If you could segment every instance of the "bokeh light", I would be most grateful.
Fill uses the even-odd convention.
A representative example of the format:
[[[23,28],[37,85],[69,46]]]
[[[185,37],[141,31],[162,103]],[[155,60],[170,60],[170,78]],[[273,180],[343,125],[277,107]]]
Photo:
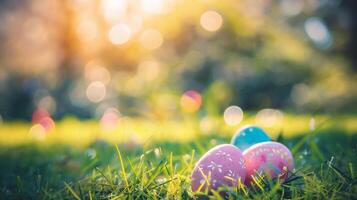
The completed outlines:
[[[164,0],[141,0],[141,6],[143,10],[144,11],[151,14],[159,14],[163,12],[164,6]]]
[[[162,45],[163,41],[163,37],[161,33],[158,30],[154,29],[147,29],[141,34],[140,38],[140,42],[144,48],[148,49],[149,50],[154,50],[158,48]]]
[[[93,60],[89,62],[88,63],[85,67],[85,75],[86,79],[92,82],[95,81],[99,81],[105,84],[107,84],[110,82],[111,78],[110,72],[103,66],[101,65],[104,65],[97,60]]]
[[[119,123],[120,118],[121,116],[119,111],[115,108],[107,108],[100,120],[100,124],[103,131],[107,132],[111,132],[115,130],[117,127]]]
[[[309,102],[310,100],[310,88],[305,84],[301,83],[293,86],[290,96],[293,103],[299,106],[303,105]]]
[[[102,0],[101,6],[104,17],[110,22],[116,21],[121,19],[126,12],[128,6],[128,2],[125,0]]]
[[[323,48],[328,48],[332,43],[332,39],[329,31],[327,27],[323,22],[322,20],[316,17],[313,17],[306,20],[304,26],[305,27],[305,31],[309,37],[318,47]]]
[[[201,133],[206,134],[210,134],[214,132],[218,126],[218,123],[216,119],[212,117],[208,116],[203,117],[200,121],[199,125],[201,132]]]
[[[190,91],[186,91],[182,96],[180,100],[180,104],[181,108],[184,112],[191,113],[198,111],[201,106],[202,102],[202,99],[200,93],[194,90],[188,90]]]
[[[236,106],[229,106],[229,107],[225,109],[224,114],[224,120],[227,125],[232,126],[238,125],[243,119],[243,111],[240,107]]]
[[[42,118],[39,122],[39,124],[45,129],[46,133],[47,133],[54,129],[55,128],[55,124],[54,120],[50,117],[46,117]]]
[[[283,121],[283,114],[280,110],[274,109],[263,109],[259,111],[256,116],[256,123],[262,126],[267,127],[271,127],[279,125],[281,125]]]
[[[44,130],[46,134],[55,128],[55,123],[53,119],[51,118],[50,114],[46,109],[42,108],[39,108],[35,110],[32,115],[32,123],[35,125],[41,125],[41,126]],[[39,130],[39,127],[37,127],[36,130]]]
[[[154,155],[157,157],[155,158],[160,158],[161,156],[161,152],[160,148],[155,148],[154,151]]]
[[[143,25],[143,23],[144,21],[142,16],[140,15],[135,14],[131,14],[127,16],[126,17],[124,21],[128,24],[128,25],[132,33],[132,34],[136,33],[140,31]]]
[[[50,115],[48,111],[46,109],[42,108],[39,108],[35,110],[32,114],[32,122],[33,124],[37,124],[40,123],[40,122],[43,118],[50,117]]]
[[[131,36],[131,31],[128,25],[120,23],[113,26],[110,30],[108,34],[108,39],[109,37],[110,42],[116,45],[120,45],[124,44],[128,42]]]
[[[223,20],[221,16],[218,12],[212,10],[208,10],[203,13],[200,18],[200,23],[203,28],[208,31],[212,32],[216,31],[220,29],[223,23]]]
[[[43,126],[39,124],[36,124],[32,126],[29,131],[29,134],[36,139],[41,140],[45,139],[46,134],[46,130]]]
[[[101,101],[105,98],[106,94],[106,88],[105,84],[99,81],[95,81],[91,83],[90,83],[87,88],[86,93],[88,99],[92,102],[97,103]]]

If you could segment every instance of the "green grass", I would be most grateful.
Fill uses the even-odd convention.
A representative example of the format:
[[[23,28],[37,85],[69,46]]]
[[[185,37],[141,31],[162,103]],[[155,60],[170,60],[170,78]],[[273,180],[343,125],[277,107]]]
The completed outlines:
[[[66,143],[64,139],[56,143],[52,140],[11,143],[1,142],[0,153],[0,199],[193,199],[206,195],[192,192],[190,188],[190,174],[197,160],[209,149],[216,145],[229,142],[232,134],[196,134],[185,139],[176,140],[167,136],[137,145],[129,142],[115,142],[98,137],[94,139],[83,138],[84,142],[77,146],[72,142]],[[259,184],[252,187],[223,188],[231,199],[357,199],[357,133],[350,121],[355,121],[355,117],[347,117],[348,125],[329,120],[323,125],[317,124],[315,131],[307,130],[287,135],[285,129],[276,133],[274,138],[288,146],[293,151],[296,167],[296,171],[285,182],[269,181],[263,178],[258,180]],[[300,117],[293,117],[286,123],[290,124],[294,122],[304,124],[296,119]],[[209,198],[217,199],[221,198],[218,192],[210,195]],[[179,126],[173,125],[164,127],[169,132],[176,132],[171,128]],[[10,139],[10,133],[1,132],[3,139],[6,133]],[[77,122],[72,128],[83,125]],[[60,123],[56,126],[61,129],[64,125]],[[182,129],[188,129],[186,124]],[[10,129],[6,127],[0,130]]]

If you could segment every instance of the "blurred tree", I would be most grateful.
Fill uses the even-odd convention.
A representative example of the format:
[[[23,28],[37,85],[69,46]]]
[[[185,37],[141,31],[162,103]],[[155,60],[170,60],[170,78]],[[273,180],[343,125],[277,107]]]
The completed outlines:
[[[53,115],[57,118],[72,114],[82,118],[99,117],[109,108],[116,107],[125,113],[161,118],[179,116],[178,102],[183,92],[193,89],[199,91],[203,96],[203,111],[218,116],[229,104],[236,104],[245,109],[259,109],[270,107],[308,112],[315,111],[354,111],[353,103],[357,98],[357,92],[355,88],[356,72],[356,15],[356,5],[355,1],[283,0],[276,1],[262,0],[254,2],[247,0],[230,0],[219,2],[211,0],[194,2],[186,0],[157,1],[150,3],[144,0],[97,0],[93,1],[73,0],[49,0],[44,2],[37,0],[1,0],[0,5],[0,61],[0,78],[1,84],[0,114],[6,119],[29,119],[33,110],[39,107],[43,98],[51,99],[56,107]],[[165,101],[177,101],[166,105]]]

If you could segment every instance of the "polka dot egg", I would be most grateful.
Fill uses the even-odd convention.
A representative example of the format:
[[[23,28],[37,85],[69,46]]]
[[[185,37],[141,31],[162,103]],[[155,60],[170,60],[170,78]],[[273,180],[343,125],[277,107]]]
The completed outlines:
[[[191,177],[191,185],[192,191],[197,192],[199,191],[204,192],[207,188],[209,192],[212,188],[212,190],[216,190],[222,186],[237,186],[240,179],[243,184],[246,176],[246,170],[242,153],[238,148],[232,145],[228,144],[224,144],[215,147],[210,150],[205,154],[202,157],[196,164],[193,170]]]
[[[263,142],[271,141],[271,140],[267,135],[264,130],[256,126],[248,125],[249,126],[245,126],[238,131],[234,136],[231,141],[231,145],[232,144],[236,146],[241,150],[243,151],[253,145],[258,143]]]
[[[294,165],[293,157],[290,151],[287,147],[280,143],[276,142],[265,142],[257,144],[252,146],[243,152],[243,156],[244,158],[247,171],[246,184],[248,184],[252,181],[252,177],[258,174],[263,174],[270,178],[274,178],[278,177],[284,179],[286,178],[289,172],[293,171]]]

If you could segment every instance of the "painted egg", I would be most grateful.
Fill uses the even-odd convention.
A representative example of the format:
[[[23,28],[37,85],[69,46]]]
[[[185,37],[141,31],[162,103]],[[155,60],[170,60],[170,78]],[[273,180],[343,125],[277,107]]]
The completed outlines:
[[[270,178],[274,178],[278,177],[282,179],[286,178],[289,172],[293,171],[294,165],[293,157],[290,151],[287,147],[280,143],[276,142],[265,142],[257,144],[252,146],[243,152],[243,156],[244,158],[247,171],[246,184],[252,182],[254,176],[258,174],[263,175],[263,174]]]
[[[191,185],[192,191],[197,192],[199,191],[204,192],[207,188],[208,191],[217,189],[222,186],[238,186],[239,178],[243,184],[246,176],[246,170],[242,153],[238,148],[230,144],[223,144],[213,148],[206,153],[202,157],[196,164],[193,170],[191,177]]]
[[[267,135],[264,130],[256,126],[248,125],[249,126],[245,126],[240,129],[239,130],[232,139],[230,143],[236,146],[241,150],[243,151],[253,145],[259,143],[264,142],[271,141],[271,140]]]

